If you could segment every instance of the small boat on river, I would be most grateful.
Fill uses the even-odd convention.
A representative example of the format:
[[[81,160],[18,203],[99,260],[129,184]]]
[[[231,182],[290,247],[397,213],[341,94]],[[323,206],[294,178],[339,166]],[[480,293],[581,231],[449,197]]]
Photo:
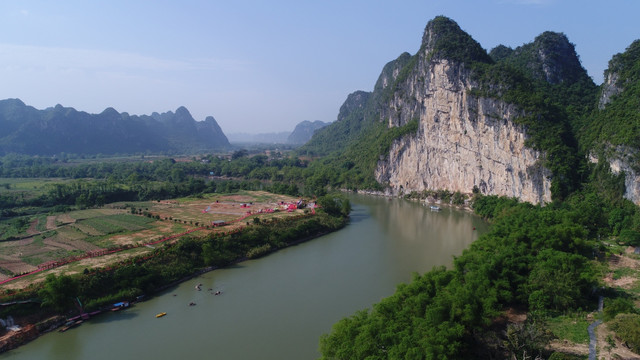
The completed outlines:
[[[164,312],[160,312],[162,313],[158,313],[156,316],[156,318],[159,318],[164,316],[168,313]]]
[[[125,302],[121,302],[113,304],[111,310],[112,312],[119,311],[123,309],[128,308],[130,305],[131,304],[127,301],[123,301]]]
[[[74,327],[78,326],[83,323],[83,320],[69,320],[61,329],[60,327],[59,332],[64,332]]]
[[[442,209],[439,206],[435,205],[431,205],[430,207],[431,211],[439,211]]]

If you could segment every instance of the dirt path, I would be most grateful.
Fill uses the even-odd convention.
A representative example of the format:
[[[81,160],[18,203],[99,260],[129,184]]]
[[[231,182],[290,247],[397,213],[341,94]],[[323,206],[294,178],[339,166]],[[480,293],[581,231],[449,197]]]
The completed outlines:
[[[57,228],[56,221],[56,216],[47,216],[46,229],[48,230],[52,230],[56,228]]]
[[[34,235],[39,233],[39,230],[38,232],[37,228],[39,222],[38,217],[31,222],[31,223],[29,227],[26,231],[27,234],[30,235]]]
[[[640,355],[632,352],[623,344],[617,339],[615,337],[612,331],[608,329],[607,325],[603,323],[597,327],[597,337],[598,359],[603,360],[608,360],[629,359],[640,360]],[[610,347],[609,343],[606,339],[610,336],[615,342],[615,347]]]

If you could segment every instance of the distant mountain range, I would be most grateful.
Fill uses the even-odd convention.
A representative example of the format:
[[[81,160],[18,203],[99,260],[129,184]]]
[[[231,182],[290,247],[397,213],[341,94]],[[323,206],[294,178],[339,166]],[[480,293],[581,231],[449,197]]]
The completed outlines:
[[[99,114],[92,114],[59,105],[42,111],[26,105],[19,99],[0,100],[0,154],[17,153],[32,155],[51,155],[63,152],[79,154],[114,154],[118,153],[161,152],[175,153],[226,149],[230,147],[229,141],[214,118],[210,116],[203,121],[196,121],[185,107],[179,107],[175,112],[155,113],[148,115],[130,115],[126,112],[120,113],[109,107]]]
[[[252,143],[275,144],[283,144],[300,145],[304,144],[310,140],[316,130],[320,129],[330,124],[329,122],[315,121],[311,121],[305,120],[296,125],[295,129],[291,132],[262,133],[258,134],[238,133],[230,133],[228,136],[230,142],[235,143]]]

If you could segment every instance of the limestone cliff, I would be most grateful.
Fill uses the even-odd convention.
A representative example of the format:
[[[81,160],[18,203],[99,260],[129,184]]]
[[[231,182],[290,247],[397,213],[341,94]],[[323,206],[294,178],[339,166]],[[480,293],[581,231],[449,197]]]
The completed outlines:
[[[617,72],[610,72],[605,75],[604,82],[601,87],[601,95],[599,100],[598,107],[600,110],[604,109],[607,104],[611,101],[612,97],[617,95],[621,93],[622,91],[621,87],[618,84],[619,76]]]
[[[596,123],[603,124],[595,128],[600,132],[592,150],[590,158],[591,162],[606,161],[614,174],[625,174],[625,190],[624,197],[640,206],[640,141],[637,136],[637,125],[640,120],[640,113],[636,106],[627,104],[636,104],[640,91],[637,85],[640,80],[640,40],[636,40],[624,52],[613,56],[605,73],[605,79],[602,85],[598,105],[600,111],[596,116]],[[598,156],[594,152],[598,152],[602,155]]]
[[[612,101],[613,97],[622,93],[625,87],[636,82],[638,74],[634,72],[634,66],[640,59],[640,40],[635,40],[626,50],[625,52],[614,55],[610,61],[604,75],[605,77],[604,82],[601,87],[601,92],[598,106],[601,110]]]
[[[625,178],[625,190],[624,197],[629,200],[638,205],[640,205],[640,171],[638,171],[638,167],[633,165],[637,162],[638,150],[627,146],[617,146],[616,148],[609,151],[608,154],[607,159],[612,173],[618,175],[624,172]],[[593,162],[598,162],[598,158],[593,155],[589,158]]]
[[[417,133],[400,138],[394,142],[388,155],[379,161],[375,173],[376,181],[389,186],[391,192],[397,194],[415,191],[445,189],[470,193],[475,185],[482,193],[511,196],[534,203],[549,202],[551,198],[551,172],[541,165],[544,154],[525,146],[528,137],[526,128],[513,120],[523,115],[523,111],[502,101],[476,95],[473,90],[479,87],[465,63],[471,55],[475,61],[491,61],[479,45],[463,32],[450,19],[436,18],[427,25],[420,51],[409,60],[404,67],[398,66],[383,72],[378,83],[383,88],[393,87],[388,99],[384,99],[380,108],[381,118],[390,126],[402,126],[413,120],[418,120],[419,124]],[[467,53],[448,53],[441,40],[450,40],[451,35],[446,33],[454,30],[457,42],[467,42]]]

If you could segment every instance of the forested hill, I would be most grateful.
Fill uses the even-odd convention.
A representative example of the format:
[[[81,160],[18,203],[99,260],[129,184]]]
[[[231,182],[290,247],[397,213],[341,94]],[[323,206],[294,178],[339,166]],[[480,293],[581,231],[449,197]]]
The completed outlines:
[[[640,353],[640,314],[637,269],[631,271],[632,286],[622,286],[607,280],[623,268],[617,264],[640,243],[640,133],[640,41],[636,40],[625,52],[612,57],[602,86],[596,86],[582,67],[573,45],[562,33],[544,32],[531,43],[512,49],[501,45],[488,53],[453,21],[439,16],[427,24],[420,49],[415,55],[404,54],[385,67],[372,93],[363,93],[364,104],[350,107],[349,115],[317,133],[305,149],[309,154],[331,152],[327,158],[315,161],[341,175],[322,174],[332,185],[353,188],[372,185],[412,199],[425,194],[432,199],[451,190],[470,191],[473,211],[493,222],[491,228],[453,261],[453,269],[436,268],[398,287],[394,295],[337,323],[321,340],[322,359],[585,359],[587,352],[577,355],[572,343],[588,345],[587,329],[604,322],[596,332],[607,335],[597,342],[598,357],[637,358]],[[628,347],[635,355],[620,356],[614,352]],[[455,196],[439,199],[456,204]],[[517,312],[523,312],[524,320],[514,319]],[[585,340],[568,335],[581,333]],[[536,200],[546,206],[532,206]],[[593,315],[599,305],[602,313]]]
[[[214,118],[210,116],[203,121],[195,121],[187,109],[181,106],[174,112],[156,113],[138,116],[119,112],[109,107],[99,114],[91,114],[60,105],[42,110],[26,105],[19,99],[0,100],[0,154],[17,153],[32,155],[50,155],[62,153],[85,154],[102,154],[158,152],[168,153],[189,152],[228,148],[230,144],[222,130]]]
[[[578,133],[582,146],[588,154],[590,161],[597,162],[600,166],[609,167],[614,174],[623,177],[624,183],[623,187],[625,198],[640,206],[640,40],[635,40],[624,52],[613,56],[605,73],[605,80],[601,88],[597,107],[582,123]]]
[[[563,33],[545,32],[529,43],[514,49],[499,45],[489,53],[451,19],[440,16],[430,21],[426,28],[419,51],[415,54],[404,53],[384,66],[372,92],[359,91],[349,95],[341,109],[337,121],[315,133],[311,141],[299,150],[302,155],[328,156],[323,163],[348,172],[331,185],[349,188],[376,188],[397,195],[443,189],[468,193],[476,187],[484,194],[513,196],[536,203],[563,198],[576,189],[584,178],[588,149],[579,146],[577,132],[587,124],[586,118],[596,109],[598,88],[581,65],[574,46]]]
[[[320,129],[330,124],[322,121],[317,120],[312,122],[312,121],[305,120],[297,124],[292,132],[287,139],[287,143],[292,144],[303,144],[309,141],[312,137],[315,131]]]
[[[581,135],[588,146],[600,149],[605,145],[620,146],[627,146],[636,149],[640,149],[640,40],[636,40],[622,53],[613,56],[605,73],[605,81],[601,88],[598,104],[598,108],[587,121],[587,125]]]

